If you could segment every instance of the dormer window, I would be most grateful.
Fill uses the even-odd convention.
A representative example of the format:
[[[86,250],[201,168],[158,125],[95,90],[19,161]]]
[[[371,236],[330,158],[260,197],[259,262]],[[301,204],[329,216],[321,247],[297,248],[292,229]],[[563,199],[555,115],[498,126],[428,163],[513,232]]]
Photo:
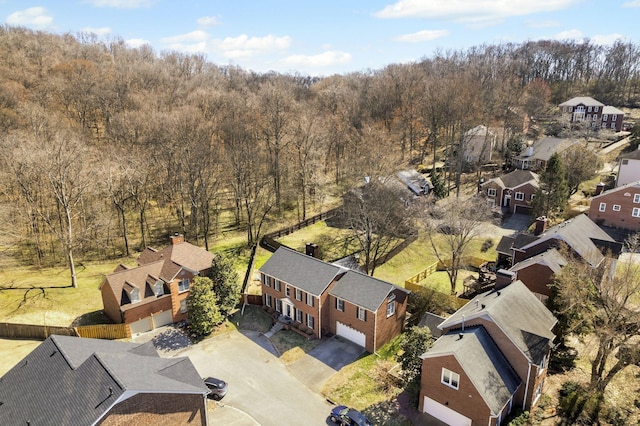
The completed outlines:
[[[137,288],[132,288],[129,292],[129,296],[132,304],[140,301],[140,297],[139,294],[140,290]]]
[[[154,294],[158,297],[164,295],[164,287],[162,281],[158,280],[154,285]]]

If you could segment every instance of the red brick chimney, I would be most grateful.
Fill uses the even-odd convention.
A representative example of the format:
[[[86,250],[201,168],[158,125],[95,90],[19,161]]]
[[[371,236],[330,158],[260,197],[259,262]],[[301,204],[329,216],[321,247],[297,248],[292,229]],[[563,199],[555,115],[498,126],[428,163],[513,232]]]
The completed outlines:
[[[539,235],[543,233],[546,229],[546,225],[548,220],[545,216],[541,216],[541,217],[536,218],[535,228],[534,233],[534,235]]]
[[[499,269],[496,273],[496,277],[495,288],[497,290],[501,289],[509,285],[515,281],[518,275],[514,272],[503,269]]]
[[[605,188],[605,184],[603,182],[599,182],[596,186],[595,193],[595,195],[599,195],[603,192]]]
[[[184,237],[184,236],[178,233],[173,234],[175,235],[170,236],[170,241],[172,245],[175,245],[180,244],[185,242]]]

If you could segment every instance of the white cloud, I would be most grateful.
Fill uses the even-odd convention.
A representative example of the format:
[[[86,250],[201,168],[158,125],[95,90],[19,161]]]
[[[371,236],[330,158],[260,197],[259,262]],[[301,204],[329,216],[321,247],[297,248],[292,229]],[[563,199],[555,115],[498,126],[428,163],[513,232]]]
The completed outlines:
[[[200,30],[196,30],[185,34],[169,37],[161,38],[160,42],[164,44],[170,44],[191,43],[195,43],[205,41],[210,38],[209,34],[204,31]]]
[[[420,42],[433,40],[444,37],[449,35],[449,31],[445,30],[425,30],[410,34],[406,34],[398,36],[394,38],[395,41],[415,43]]]
[[[151,7],[153,0],[85,0],[84,3],[88,3],[93,5],[95,7],[105,7],[127,9],[131,9],[145,7]]]
[[[578,40],[583,38],[583,34],[580,30],[574,29],[570,30],[569,30],[558,33],[557,34],[550,37],[551,38],[557,40]]]
[[[216,17],[212,16],[204,16],[197,19],[197,24],[201,26],[202,27],[209,27],[216,26],[221,24],[220,20]]]
[[[450,0],[400,0],[395,3],[384,8],[373,15],[380,18],[424,18],[439,19],[470,23],[475,23],[499,21],[512,16],[524,16],[536,13],[561,10],[578,3],[583,0]]]
[[[132,38],[134,39],[129,39],[125,41],[126,45],[132,48],[138,48],[145,45],[150,45],[150,43],[148,40],[137,38]]]
[[[212,40],[211,48],[219,52],[224,56],[228,58],[250,57],[273,52],[285,51],[291,46],[292,40],[289,36],[279,37],[269,35],[262,37],[250,37],[244,34],[237,37],[228,37],[222,40],[218,39]]]
[[[622,7],[629,8],[635,8],[640,7],[640,0],[632,0],[634,1],[630,1],[623,3]]]
[[[292,55],[282,60],[282,63],[289,66],[304,67],[326,67],[341,64],[345,64],[351,61],[352,57],[350,53],[337,51],[328,51],[315,55]]]
[[[91,27],[86,27],[81,30],[84,32],[96,34],[96,35],[101,37],[110,34],[112,31],[112,29],[108,27],[95,28]]]
[[[561,24],[557,21],[526,21],[525,24],[528,28],[546,28],[557,27]]]
[[[612,45],[618,40],[625,39],[625,36],[615,33],[614,34],[604,35],[595,35],[589,38],[591,39],[589,40],[596,44],[601,45]]]
[[[53,23],[53,18],[47,14],[47,10],[43,7],[34,7],[18,11],[17,11],[9,15],[6,20],[7,25],[22,26],[40,28],[45,28],[49,26]]]

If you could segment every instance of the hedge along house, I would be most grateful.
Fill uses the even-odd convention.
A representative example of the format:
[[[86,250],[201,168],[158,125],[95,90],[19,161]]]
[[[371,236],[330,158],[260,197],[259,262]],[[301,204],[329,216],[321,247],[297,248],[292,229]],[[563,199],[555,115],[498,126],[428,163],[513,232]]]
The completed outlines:
[[[214,254],[184,241],[183,235],[171,235],[171,244],[160,251],[150,248],[145,249],[138,258],[138,267],[132,268],[120,264],[113,273],[106,276],[100,288],[105,313],[116,323],[125,323],[130,325],[132,334],[145,332],[164,325],[187,319],[187,301],[190,283],[197,276],[206,276],[211,266]]]
[[[374,352],[403,331],[409,291],[361,273],[322,261],[309,255],[303,254],[281,246],[260,269],[264,305],[289,318],[299,327],[306,327],[314,337],[319,338],[331,334],[343,337],[363,347],[370,352]]]

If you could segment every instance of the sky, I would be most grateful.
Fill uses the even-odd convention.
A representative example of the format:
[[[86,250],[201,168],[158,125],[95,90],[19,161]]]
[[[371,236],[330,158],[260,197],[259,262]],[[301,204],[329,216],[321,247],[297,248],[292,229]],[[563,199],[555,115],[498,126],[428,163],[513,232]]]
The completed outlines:
[[[232,65],[260,73],[269,72],[322,76],[379,70],[390,64],[416,62],[439,51],[462,50],[484,44],[520,43],[532,40],[546,39],[583,41],[587,39],[596,44],[611,45],[616,39],[640,44],[640,0],[330,0],[316,1],[294,0],[0,0],[0,23],[60,34],[90,32],[105,41],[121,39],[134,48],[148,43],[158,54],[168,50],[204,54],[208,61],[220,65]]]

